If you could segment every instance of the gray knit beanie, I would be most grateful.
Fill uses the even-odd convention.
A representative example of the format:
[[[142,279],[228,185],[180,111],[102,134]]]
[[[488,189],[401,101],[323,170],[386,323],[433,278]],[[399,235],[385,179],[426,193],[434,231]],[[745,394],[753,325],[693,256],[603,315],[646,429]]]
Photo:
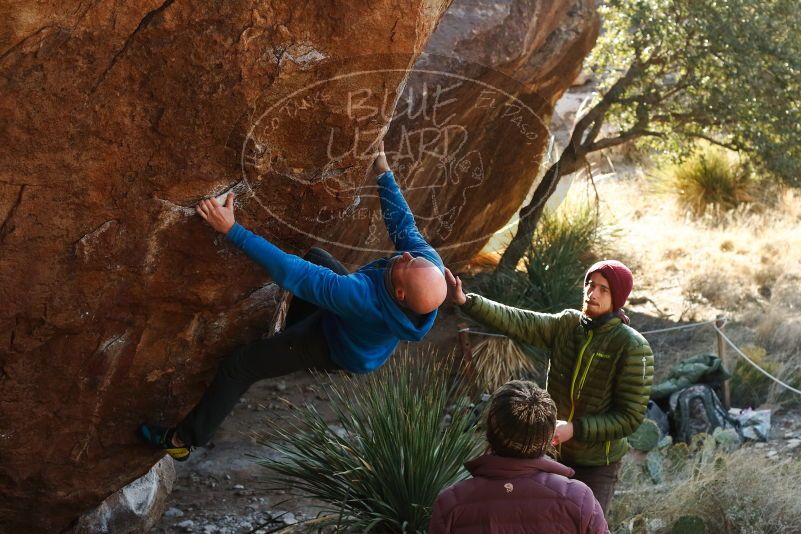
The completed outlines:
[[[548,448],[553,437],[556,423],[556,406],[549,394],[534,383],[529,381],[514,380],[506,383],[496,390],[493,395],[487,415],[487,439],[493,453],[499,456],[523,458],[537,458],[542,456]]]

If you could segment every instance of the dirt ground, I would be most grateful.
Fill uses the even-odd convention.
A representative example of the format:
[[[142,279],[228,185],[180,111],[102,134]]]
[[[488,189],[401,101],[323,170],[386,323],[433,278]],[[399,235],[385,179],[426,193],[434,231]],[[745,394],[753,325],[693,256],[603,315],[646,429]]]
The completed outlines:
[[[263,524],[271,527],[263,532],[314,516],[316,512],[313,501],[289,495],[283,490],[267,489],[259,477],[263,468],[256,464],[258,458],[270,457],[271,450],[257,442],[258,436],[266,428],[268,420],[279,421],[288,417],[295,406],[312,403],[324,414],[330,414],[327,400],[317,396],[310,388],[319,380],[307,373],[298,373],[279,380],[266,380],[254,385],[223,424],[208,447],[195,449],[187,462],[175,462],[177,475],[173,491],[168,500],[167,511],[158,525],[151,533],[195,532],[202,533],[246,533]]]
[[[265,380],[254,385],[219,429],[208,447],[196,449],[187,462],[175,462],[177,477],[173,491],[168,500],[167,511],[158,525],[150,530],[151,534],[184,532],[242,534],[266,525],[260,532],[266,532],[317,516],[319,509],[313,501],[292,495],[284,490],[268,489],[260,476],[264,468],[256,464],[257,459],[270,456],[273,451],[257,442],[259,435],[264,433],[269,421],[284,421],[296,407],[311,403],[327,418],[333,419],[328,399],[315,393],[315,386],[319,385],[319,378],[307,373],[296,373],[281,379]],[[445,310],[426,339],[426,345],[436,345],[443,353],[455,349],[457,318],[453,310]]]

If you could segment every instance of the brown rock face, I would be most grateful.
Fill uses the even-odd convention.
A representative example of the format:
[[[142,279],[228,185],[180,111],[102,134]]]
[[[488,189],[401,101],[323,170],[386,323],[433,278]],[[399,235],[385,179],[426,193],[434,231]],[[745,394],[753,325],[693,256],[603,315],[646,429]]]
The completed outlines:
[[[521,0],[502,2],[480,0],[467,3],[455,2],[445,15],[412,72],[389,132],[387,148],[393,151],[401,182],[418,218],[423,220],[430,239],[447,261],[458,263],[469,259],[517,212],[538,175],[543,155],[548,146],[553,106],[579,73],[582,62],[597,38],[598,20],[592,0]]]
[[[126,483],[145,473],[160,456],[138,443],[134,429],[144,419],[173,421],[197,401],[221,354],[238,342],[255,337],[272,312],[272,292],[265,275],[220,240],[190,209],[202,197],[232,189],[240,193],[242,222],[286,245],[307,246],[311,241],[263,210],[302,224],[306,232],[348,240],[347,226],[316,223],[308,217],[323,205],[334,212],[353,203],[353,195],[329,196],[324,173],[333,174],[342,185],[360,180],[368,164],[347,148],[353,143],[355,122],[348,116],[347,93],[364,86],[393,95],[433,30],[449,0],[409,2],[401,13],[394,2],[294,2],[141,2],[5,2],[2,8],[0,67],[0,251],[0,346],[2,402],[0,445],[0,521],[10,532],[55,531]],[[349,78],[303,94],[305,99],[281,101],[299,90],[354,69],[376,70],[364,54],[389,54],[394,72],[365,75],[354,85]],[[378,117],[364,124],[376,130],[383,126]]]
[[[199,398],[219,359],[235,345],[260,336],[273,311],[276,290],[265,275],[195,216],[192,208],[199,198],[235,191],[239,221],[293,252],[320,244],[353,266],[387,249],[370,176],[364,176],[371,159],[371,145],[396,114],[387,144],[421,226],[449,261],[464,261],[515,211],[535,177],[550,105],[571,82],[594,38],[597,24],[591,1],[543,0],[525,2],[456,4],[442,17],[450,0],[409,1],[401,8],[394,2],[314,2],[298,7],[290,1],[197,3],[179,0],[119,2],[10,2],[0,5],[0,413],[0,531],[58,531],[119,488],[146,472],[160,456],[138,443],[134,430],[141,420],[177,421]],[[427,102],[421,95],[424,82],[450,81],[453,73],[469,81]],[[424,49],[448,57],[417,59]]]

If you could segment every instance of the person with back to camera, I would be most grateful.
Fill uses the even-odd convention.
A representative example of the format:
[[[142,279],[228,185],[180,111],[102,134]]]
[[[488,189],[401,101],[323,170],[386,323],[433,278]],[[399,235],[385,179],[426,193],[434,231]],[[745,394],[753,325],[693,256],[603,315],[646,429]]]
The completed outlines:
[[[517,534],[521,533],[554,534],[605,534],[609,532],[603,511],[589,488],[582,482],[570,479],[573,470],[545,456],[552,442],[556,425],[556,406],[548,394],[532,382],[516,380],[502,385],[492,396],[486,418],[486,433],[488,453],[465,463],[473,477],[443,490],[434,503],[428,534],[462,533]]]

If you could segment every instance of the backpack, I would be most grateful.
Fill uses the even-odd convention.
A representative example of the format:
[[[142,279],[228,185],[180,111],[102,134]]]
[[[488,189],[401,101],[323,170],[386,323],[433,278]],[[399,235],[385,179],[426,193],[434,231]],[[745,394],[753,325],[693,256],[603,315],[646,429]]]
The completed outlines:
[[[734,429],[740,434],[739,424],[737,420],[729,415],[711,386],[707,384],[697,384],[672,393],[669,399],[670,416],[674,431],[674,436],[677,441],[689,443],[693,435],[703,432],[711,435],[715,428]]]
[[[660,431],[660,438],[670,434],[670,422],[668,416],[655,401],[649,399],[647,406],[646,415],[645,417],[655,422]]]

